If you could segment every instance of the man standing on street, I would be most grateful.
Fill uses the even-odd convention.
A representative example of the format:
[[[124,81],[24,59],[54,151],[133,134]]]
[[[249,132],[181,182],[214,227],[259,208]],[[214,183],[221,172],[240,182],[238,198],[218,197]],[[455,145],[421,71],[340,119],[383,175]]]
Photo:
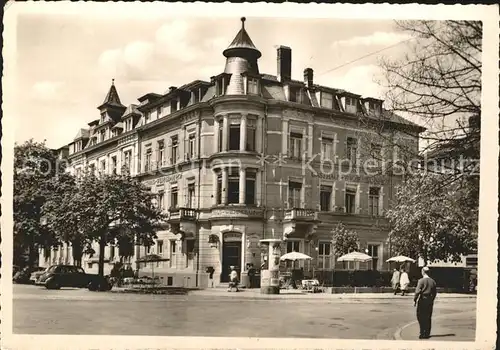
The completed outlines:
[[[437,294],[436,287],[436,282],[432,278],[428,276],[429,270],[428,266],[427,267],[422,268],[422,278],[418,281],[416,289],[415,288],[414,304],[417,308],[416,313],[420,328],[420,334],[419,339],[426,339],[430,338],[431,324],[434,300]]]
[[[394,269],[391,281],[392,286],[394,293],[394,295],[396,295],[399,287],[400,281],[400,272],[398,269]]]

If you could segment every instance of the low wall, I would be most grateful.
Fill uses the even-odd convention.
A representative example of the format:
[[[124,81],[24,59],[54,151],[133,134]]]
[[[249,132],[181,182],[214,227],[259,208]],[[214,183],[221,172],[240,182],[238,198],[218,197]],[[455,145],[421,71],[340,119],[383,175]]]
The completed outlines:
[[[326,290],[332,294],[338,294],[359,293],[394,293],[394,290],[390,287],[330,287]],[[463,290],[459,288],[437,288],[437,294],[444,293],[457,293],[464,294]],[[406,293],[414,293],[415,288],[411,287],[407,289]],[[402,293],[399,290],[398,293]]]
[[[182,271],[168,272],[161,271],[154,273],[154,277],[159,279],[162,285],[171,287],[192,288],[209,288],[209,275],[206,273],[187,272]],[[146,276],[151,277],[153,276],[151,271],[140,271],[139,276],[140,277]]]

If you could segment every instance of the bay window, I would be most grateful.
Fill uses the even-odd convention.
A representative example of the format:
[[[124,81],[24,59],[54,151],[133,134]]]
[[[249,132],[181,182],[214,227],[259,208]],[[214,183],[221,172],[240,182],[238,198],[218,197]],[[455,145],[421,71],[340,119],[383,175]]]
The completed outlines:
[[[239,203],[239,169],[237,168],[230,168],[228,172],[228,173],[227,196],[229,205],[230,204],[235,204]]]
[[[238,124],[237,125],[235,121],[232,121],[229,131],[229,150],[239,150],[240,148],[240,133],[241,127],[238,120]]]

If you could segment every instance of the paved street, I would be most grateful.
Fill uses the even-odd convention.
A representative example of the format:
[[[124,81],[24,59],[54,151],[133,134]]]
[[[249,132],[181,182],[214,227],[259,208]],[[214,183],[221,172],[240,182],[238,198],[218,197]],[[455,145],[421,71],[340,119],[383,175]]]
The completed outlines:
[[[228,297],[206,293],[183,296],[177,295],[144,295],[113,293],[98,293],[75,289],[66,289],[51,291],[35,286],[14,285],[14,333],[43,334],[92,334],[190,336],[283,337],[366,339],[392,339],[398,330],[403,339],[413,339],[415,330],[412,325],[400,329],[415,320],[412,296],[387,299],[349,298],[345,299],[335,298],[288,298],[270,300],[244,297],[235,293]],[[467,311],[475,310],[475,298],[444,298],[436,301],[434,329],[439,333],[435,340],[474,340],[475,315]],[[443,321],[445,328],[440,328]]]

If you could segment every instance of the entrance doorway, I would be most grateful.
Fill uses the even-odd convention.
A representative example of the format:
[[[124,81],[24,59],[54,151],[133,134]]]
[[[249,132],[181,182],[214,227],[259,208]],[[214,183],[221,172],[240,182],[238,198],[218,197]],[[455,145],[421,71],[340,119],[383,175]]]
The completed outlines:
[[[231,242],[223,242],[222,261],[222,271],[221,282],[229,282],[229,275],[231,271],[231,266],[235,267],[239,275],[241,271],[241,241],[237,242],[233,241]]]

